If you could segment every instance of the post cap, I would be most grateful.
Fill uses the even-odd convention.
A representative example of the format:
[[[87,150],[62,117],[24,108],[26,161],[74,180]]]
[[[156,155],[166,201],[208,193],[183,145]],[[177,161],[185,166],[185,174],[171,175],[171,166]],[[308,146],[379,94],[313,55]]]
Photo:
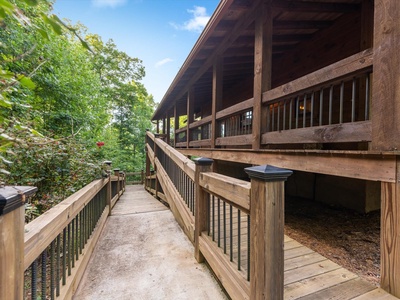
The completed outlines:
[[[105,164],[109,166],[111,166],[112,162],[113,161],[104,161],[103,164]]]
[[[251,179],[258,179],[271,182],[274,181],[286,181],[289,176],[293,173],[293,171],[268,165],[263,165],[259,166],[249,167],[244,169],[245,171]]]
[[[12,211],[21,206],[25,204],[25,197],[28,196],[28,197],[32,195],[37,191],[37,187],[25,186],[6,186],[0,188],[0,216]]]
[[[212,164],[213,162],[213,160],[208,158],[200,157],[193,159],[194,163],[197,165],[207,166]]]
[[[113,169],[114,172],[119,172],[121,170],[118,168]]]

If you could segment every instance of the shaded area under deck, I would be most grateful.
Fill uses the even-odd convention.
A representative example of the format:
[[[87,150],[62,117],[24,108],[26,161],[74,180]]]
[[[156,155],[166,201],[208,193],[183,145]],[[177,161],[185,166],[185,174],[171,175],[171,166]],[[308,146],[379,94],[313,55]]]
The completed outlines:
[[[171,211],[145,191],[142,186],[127,186],[124,194],[114,208],[96,247],[87,269],[76,293],[74,299],[228,299],[204,264],[198,264],[194,258],[192,245],[175,221]],[[285,236],[285,284],[284,299],[398,299],[362,280],[356,275],[348,271],[301,244]]]

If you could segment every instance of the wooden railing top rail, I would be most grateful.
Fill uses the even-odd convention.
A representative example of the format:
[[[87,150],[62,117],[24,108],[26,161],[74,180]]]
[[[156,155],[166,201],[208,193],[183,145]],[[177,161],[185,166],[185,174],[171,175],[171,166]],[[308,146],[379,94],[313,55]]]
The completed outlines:
[[[373,50],[370,48],[323,68],[285,84],[263,93],[262,99],[263,103],[274,101],[311,88],[317,88],[329,82],[336,80],[340,81],[345,78],[372,67],[373,63]]]
[[[227,176],[221,174],[210,172],[205,173],[201,173],[199,177],[199,184],[207,191],[213,194],[226,200],[247,213],[251,212],[250,211],[250,199],[251,183],[246,181]]]
[[[165,153],[167,155],[189,176],[193,181],[194,179],[195,169],[195,165],[193,161],[192,161],[160,139],[157,139],[153,138],[153,140],[157,146],[161,148]],[[151,137],[150,134],[149,137]]]
[[[253,107],[254,102],[254,98],[250,98],[239,103],[222,110],[217,112],[216,115],[216,119],[221,119],[238,113],[249,109]]]
[[[108,178],[94,181],[69,197],[25,226],[24,249],[24,270],[26,270],[32,263],[64,229],[68,224],[87,204],[108,182]]]
[[[212,120],[212,116],[210,115],[211,116],[207,116],[198,121],[194,122],[190,124],[189,123],[189,128],[191,129],[197,127],[198,127],[211,122]]]
[[[186,132],[187,130],[187,126],[180,128],[175,130],[175,134],[181,133],[182,132]]]

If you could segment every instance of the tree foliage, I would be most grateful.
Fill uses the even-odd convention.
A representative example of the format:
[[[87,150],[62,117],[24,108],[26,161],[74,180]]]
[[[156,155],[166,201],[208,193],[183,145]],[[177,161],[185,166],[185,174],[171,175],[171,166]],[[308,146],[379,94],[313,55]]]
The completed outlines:
[[[72,25],[51,14],[51,3],[43,0],[0,0],[0,181],[9,184],[38,186],[39,190],[33,204],[33,213],[39,213],[78,189],[100,174],[100,165],[103,160],[112,160],[114,166],[129,171],[142,169],[144,160],[144,139],[145,129],[151,127],[150,118],[154,109],[154,101],[140,81],[145,75],[144,68],[140,59],[129,57],[126,53],[119,51],[112,40],[104,43],[99,35],[88,33],[83,25]],[[96,141],[105,141],[105,146],[100,149],[96,145]]]

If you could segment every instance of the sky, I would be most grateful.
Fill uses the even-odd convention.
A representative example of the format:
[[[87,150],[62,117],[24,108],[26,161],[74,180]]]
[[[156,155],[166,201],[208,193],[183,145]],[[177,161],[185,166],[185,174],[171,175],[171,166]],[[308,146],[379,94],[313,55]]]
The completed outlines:
[[[112,39],[117,46],[118,50],[125,52],[130,56],[142,59],[146,72],[146,76],[142,81],[149,94],[153,94],[155,102],[160,102],[195,43],[205,25],[218,5],[219,0],[56,0],[52,11],[61,18],[68,19],[74,24],[80,22],[88,28],[88,33],[99,34],[104,42]]]

